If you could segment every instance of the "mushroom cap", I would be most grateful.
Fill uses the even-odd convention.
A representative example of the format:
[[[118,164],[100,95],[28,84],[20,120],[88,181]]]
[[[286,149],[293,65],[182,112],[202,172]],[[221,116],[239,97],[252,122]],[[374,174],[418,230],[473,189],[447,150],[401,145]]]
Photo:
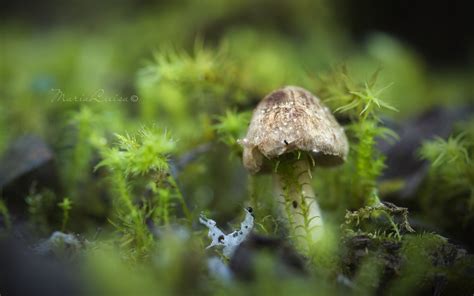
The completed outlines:
[[[310,153],[317,165],[326,166],[333,166],[341,164],[345,161],[349,148],[348,141],[343,129],[338,123],[329,109],[315,96],[303,88],[294,86],[287,86],[270,93],[261,101],[255,109],[245,138],[238,141],[243,147],[243,164],[252,174],[261,171],[265,159],[272,159],[290,152],[298,151]]]

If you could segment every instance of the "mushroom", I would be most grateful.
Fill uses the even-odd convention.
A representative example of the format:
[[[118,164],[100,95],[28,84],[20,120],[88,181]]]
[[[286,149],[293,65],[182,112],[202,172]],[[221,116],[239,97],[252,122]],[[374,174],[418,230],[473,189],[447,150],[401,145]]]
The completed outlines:
[[[275,191],[279,200],[281,209],[288,222],[290,233],[297,240],[297,246],[304,247],[310,247],[312,242],[320,238],[323,231],[323,221],[320,208],[316,200],[311,184],[311,170],[313,166],[335,166],[343,163],[346,159],[349,147],[344,130],[338,123],[328,108],[315,96],[305,89],[294,86],[287,86],[270,93],[261,101],[255,109],[245,138],[238,141],[243,147],[243,165],[253,174],[271,172],[273,175]]]

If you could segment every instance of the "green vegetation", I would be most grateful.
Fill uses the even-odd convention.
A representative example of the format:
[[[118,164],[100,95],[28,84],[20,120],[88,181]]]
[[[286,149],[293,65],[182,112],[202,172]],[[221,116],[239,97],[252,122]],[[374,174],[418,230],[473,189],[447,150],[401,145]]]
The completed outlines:
[[[461,225],[468,225],[474,221],[474,140],[473,133],[470,133],[472,122],[465,122],[460,125],[463,131],[455,133],[445,140],[438,137],[424,143],[419,152],[420,157],[427,160],[430,164],[429,171],[429,176],[424,189],[420,194],[422,206],[428,214],[431,219],[438,219],[440,223],[447,225],[453,223],[452,218]],[[454,217],[449,217],[450,213],[450,206],[454,205],[463,209]]]
[[[472,241],[462,240],[474,226],[474,119],[459,122],[447,139],[439,137],[426,140],[415,154],[426,163],[428,172],[411,200],[402,205],[382,194],[379,181],[386,167],[386,157],[379,149],[379,139],[395,143],[400,137],[386,122],[401,122],[431,107],[469,104],[471,69],[456,72],[428,71],[422,59],[403,43],[387,35],[375,34],[361,47],[352,42],[348,31],[332,19],[336,12],[328,1],[208,1],[187,1],[181,6],[170,2],[159,8],[144,9],[123,20],[112,13],[104,15],[96,33],[70,25],[46,30],[27,23],[21,25],[10,22],[0,25],[0,32],[5,34],[5,57],[1,63],[0,152],[4,152],[20,135],[37,134],[51,147],[56,178],[47,184],[3,184],[0,193],[0,239],[22,231],[27,243],[49,238],[54,231],[77,234],[83,244],[72,251],[81,255],[71,258],[81,269],[86,293],[102,295],[315,295],[364,295],[428,293],[440,283],[439,291],[461,295],[474,292]],[[302,250],[290,238],[295,235],[280,217],[270,175],[249,176],[241,164],[242,148],[237,140],[244,138],[254,107],[267,93],[284,85],[298,85],[311,91],[327,105],[343,125],[351,147],[346,163],[336,168],[315,168],[311,182],[325,219],[325,237],[317,242],[306,236],[310,250]],[[218,248],[205,249],[208,244],[207,230],[197,222],[200,212],[217,221],[226,232],[242,221],[242,209],[251,205],[255,214],[254,234],[279,239],[276,246],[250,246],[248,268],[237,271],[231,279],[209,266],[209,258],[222,255]],[[291,185],[298,176],[286,174],[289,164],[282,161],[277,168]],[[282,31],[277,20],[284,14],[287,28]],[[25,196],[7,186],[27,188]],[[451,234],[464,243],[462,247],[453,244]],[[293,252],[302,266],[291,263]],[[308,206],[302,197],[303,216]],[[222,260],[224,266],[231,266],[231,260]]]
[[[368,81],[358,83],[351,78],[348,69],[344,66],[328,75],[318,81],[318,89],[323,99],[334,107],[335,111],[347,115],[353,123],[348,128],[348,132],[352,139],[350,156],[351,160],[346,167],[352,172],[346,172],[351,180],[346,180],[347,184],[340,184],[346,188],[353,187],[347,198],[352,201],[349,204],[351,208],[357,208],[367,205],[379,204],[379,199],[377,191],[377,179],[381,174],[384,167],[384,159],[375,146],[377,137],[391,137],[396,139],[396,133],[381,125],[379,115],[383,109],[398,111],[394,107],[388,104],[380,97],[382,93],[388,86],[379,89],[375,88],[379,71],[374,72]]]
[[[61,227],[61,231],[65,232],[69,218],[69,214],[72,208],[72,203],[70,199],[68,198],[64,198],[62,202],[58,203],[58,207],[62,209],[63,213],[62,223]]]

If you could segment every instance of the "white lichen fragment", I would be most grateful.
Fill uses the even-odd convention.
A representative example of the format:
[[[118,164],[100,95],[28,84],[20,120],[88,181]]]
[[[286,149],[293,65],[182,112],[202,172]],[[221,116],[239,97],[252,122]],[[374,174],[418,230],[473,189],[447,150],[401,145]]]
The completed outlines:
[[[207,264],[209,272],[211,275],[223,282],[228,282],[233,279],[233,274],[228,265],[225,264],[220,258],[213,256],[207,260]]]
[[[208,237],[212,239],[211,243],[206,249],[210,248],[214,246],[223,246],[223,255],[228,258],[232,256],[236,249],[248,236],[252,230],[254,225],[254,220],[253,211],[250,207],[245,210],[246,215],[239,229],[229,234],[224,234],[222,230],[217,227],[215,221],[211,219],[207,219],[202,213],[199,219],[200,223],[204,225],[209,228]]]

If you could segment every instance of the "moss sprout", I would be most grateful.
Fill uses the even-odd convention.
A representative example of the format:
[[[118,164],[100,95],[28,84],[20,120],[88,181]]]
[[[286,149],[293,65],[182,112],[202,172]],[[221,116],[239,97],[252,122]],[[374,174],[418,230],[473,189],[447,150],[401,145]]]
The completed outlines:
[[[170,168],[168,162],[168,156],[173,150],[176,144],[167,131],[155,128],[143,128],[134,135],[115,135],[118,141],[116,146],[111,148],[105,147],[101,150],[103,160],[96,166],[96,170],[104,167],[108,169],[110,173],[109,181],[113,189],[113,201],[116,218],[110,221],[121,234],[122,239],[121,246],[133,251],[131,256],[136,260],[143,259],[151,250],[153,239],[153,233],[147,224],[150,220],[155,226],[169,224],[171,215],[171,204],[178,204],[176,206],[181,209],[188,221],[191,219],[189,211],[176,183],[170,173]]]
[[[61,227],[61,231],[65,231],[69,219],[70,213],[70,212],[72,209],[72,202],[69,198],[65,197],[59,204],[58,202],[58,206],[63,212],[62,223]]]
[[[384,167],[384,156],[376,149],[376,142],[377,138],[397,139],[397,135],[390,129],[381,125],[380,112],[384,109],[391,111],[398,111],[395,107],[385,103],[381,96],[383,92],[388,86],[377,88],[377,79],[380,74],[380,70],[375,71],[366,82],[356,82],[351,76],[346,66],[342,66],[321,77],[317,82],[317,88],[320,92],[323,100],[344,116],[349,117],[352,123],[347,128],[352,136],[351,151],[349,155],[352,173],[351,182],[351,196],[348,201],[352,208],[358,208],[365,205],[375,205],[379,203],[377,180],[381,174]]]
[[[446,140],[438,137],[424,143],[418,152],[421,158],[427,160],[430,164],[428,186],[424,193],[423,206],[427,207],[431,204],[446,204],[450,202],[457,201],[464,205],[467,210],[463,216],[465,222],[474,218],[474,168],[473,164],[474,156],[474,139],[470,133],[466,132],[462,132],[456,135],[452,135]],[[443,213],[431,211],[432,217],[441,216]]]

